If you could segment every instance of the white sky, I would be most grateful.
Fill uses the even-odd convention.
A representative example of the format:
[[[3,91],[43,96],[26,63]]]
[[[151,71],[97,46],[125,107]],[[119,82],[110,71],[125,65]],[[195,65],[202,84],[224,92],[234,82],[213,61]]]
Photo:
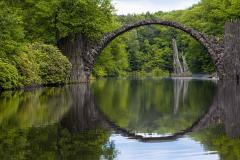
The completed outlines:
[[[129,13],[131,14],[136,13],[136,14],[148,12],[148,11],[152,13],[154,12],[161,11],[169,11],[174,10],[185,9],[192,6],[192,5],[197,3],[201,0],[113,0],[113,4],[115,7],[117,11],[117,14],[120,15],[124,14],[125,15]]]

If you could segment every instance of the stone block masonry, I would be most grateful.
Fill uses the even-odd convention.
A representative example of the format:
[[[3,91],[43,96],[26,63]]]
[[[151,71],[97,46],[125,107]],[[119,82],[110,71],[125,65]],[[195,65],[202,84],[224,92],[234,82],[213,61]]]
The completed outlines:
[[[236,22],[229,22],[225,24],[225,28],[224,45],[224,54],[223,59],[222,59],[225,72],[224,79],[231,80],[235,80],[239,81],[240,75],[240,22]]]

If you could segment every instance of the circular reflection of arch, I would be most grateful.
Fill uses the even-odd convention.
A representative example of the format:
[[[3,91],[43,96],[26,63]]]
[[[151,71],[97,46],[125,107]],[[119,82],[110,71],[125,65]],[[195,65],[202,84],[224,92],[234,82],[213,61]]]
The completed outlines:
[[[75,133],[84,132],[101,126],[106,129],[108,130],[112,130],[121,135],[127,137],[141,141],[145,142],[158,141],[171,141],[181,137],[190,132],[191,132],[205,121],[204,116],[197,120],[193,125],[186,129],[173,134],[169,136],[151,137],[144,137],[131,132],[126,129],[119,126],[114,122],[109,119],[100,109],[97,105],[97,104],[93,95],[88,85],[80,84],[82,85],[73,86],[69,86],[68,89],[73,100],[69,111],[62,119],[60,123],[63,128],[67,128],[71,133]]]
[[[159,141],[171,141],[180,138],[185,135],[191,132],[196,132],[200,130],[208,127],[214,124],[223,124],[224,126],[226,135],[231,138],[240,138],[240,119],[239,115],[240,111],[240,99],[239,101],[240,93],[240,86],[237,82],[229,81],[220,81],[218,84],[218,88],[213,100],[212,104],[204,115],[197,120],[189,127],[183,130],[173,134],[169,136],[157,137],[145,137],[138,135],[118,126],[113,122],[111,122],[98,108],[98,112],[101,116],[103,121],[116,131],[116,132],[128,137],[139,140],[144,142]]]
[[[131,30],[142,26],[155,25],[167,26],[175,28],[180,30],[188,34],[196,40],[205,47],[208,51],[215,65],[216,70],[220,76],[222,75],[223,71],[221,59],[222,56],[224,51],[223,42],[219,42],[215,39],[217,38],[207,36],[191,28],[185,26],[179,23],[171,21],[167,21],[157,20],[151,19],[153,20],[144,20],[136,22],[137,23],[128,24],[116,30],[105,35],[100,42],[95,45],[88,51],[87,50],[87,54],[83,55],[84,65],[84,69],[87,74],[87,76],[89,76],[93,68],[95,62],[97,58],[101,53],[106,46],[112,41],[119,36]]]
[[[138,135],[128,130],[117,125],[116,124],[116,123],[112,121],[101,111],[99,107],[96,106],[95,108],[97,113],[98,113],[100,120],[104,126],[113,130],[117,133],[129,138],[138,140],[144,142],[150,142],[169,141],[173,141],[184,136],[185,135],[192,132],[198,131],[208,126],[218,120],[221,115],[218,105],[217,100],[217,95],[214,99],[212,104],[205,114],[194,122],[191,126],[185,129],[168,136],[149,137],[145,137],[141,135]]]

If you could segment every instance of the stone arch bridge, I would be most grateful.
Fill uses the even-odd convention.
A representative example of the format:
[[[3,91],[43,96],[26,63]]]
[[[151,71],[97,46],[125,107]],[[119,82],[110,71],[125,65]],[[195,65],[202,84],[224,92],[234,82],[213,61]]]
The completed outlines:
[[[143,26],[152,25],[156,25],[167,26],[178,29],[186,33],[191,36],[195,39],[207,49],[210,55],[215,66],[216,71],[220,79],[239,79],[240,71],[238,71],[240,58],[239,54],[240,50],[240,46],[238,45],[240,41],[240,22],[232,23],[227,23],[225,27],[225,36],[224,41],[217,40],[217,38],[213,36],[209,36],[202,33],[192,28],[187,27],[179,23],[171,21],[166,21],[155,19],[150,20],[143,20],[130,24],[125,25],[114,31],[106,34],[100,41],[94,43],[90,42],[86,42],[81,36],[75,35],[73,40],[68,37],[59,41],[58,45],[60,49],[70,60],[73,66],[70,82],[88,82],[91,73],[96,60],[106,46],[112,41],[119,36],[133,29]],[[230,62],[235,59],[234,63]],[[239,42],[234,44],[233,42]],[[232,54],[234,54],[234,59],[232,55]]]

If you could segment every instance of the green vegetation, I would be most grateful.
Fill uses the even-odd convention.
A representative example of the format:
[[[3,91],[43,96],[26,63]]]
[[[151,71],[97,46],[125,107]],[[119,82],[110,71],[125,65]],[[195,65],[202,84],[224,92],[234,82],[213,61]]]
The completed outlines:
[[[31,50],[36,51],[36,60],[38,65],[39,63],[40,77],[41,77],[43,81],[41,82],[44,84],[48,84],[61,83],[65,82],[66,78],[66,75],[69,75],[71,66],[71,64],[69,64],[68,59],[60,53],[60,51],[55,48],[56,47],[49,45],[35,44],[31,46]]]
[[[233,139],[229,137],[226,134],[225,128],[223,123],[220,123],[207,128],[197,133],[192,134],[192,137],[196,140],[201,142],[206,150],[217,151],[220,157],[220,159],[226,160],[231,159],[239,159],[240,157],[240,153],[239,149],[240,143],[240,139],[238,138]]]
[[[189,9],[169,12],[159,12],[152,14],[148,13],[139,15],[116,16],[110,0],[37,0],[33,1],[25,0],[1,0],[0,5],[1,9],[0,14],[0,86],[4,89],[42,84],[57,84],[66,82],[68,78],[71,67],[69,62],[61,54],[56,47],[59,41],[65,38],[74,41],[76,37],[80,35],[84,40],[94,42],[100,39],[104,33],[111,31],[124,24],[144,19],[150,19],[154,18],[168,20],[174,20],[196,29],[206,34],[217,36],[219,40],[223,39],[224,23],[233,19],[239,19],[240,12],[239,0],[213,0],[203,0]],[[176,37],[180,54],[184,54],[190,69],[194,73],[213,73],[215,69],[210,57],[204,48],[197,42],[189,36],[182,32],[168,27],[154,26],[146,26],[134,30],[121,36],[115,40],[105,49],[95,65],[93,73],[93,77],[119,76],[121,77],[133,74],[136,75],[150,75],[165,76],[172,72],[173,68],[172,48],[171,39]]]
[[[1,94],[0,97],[0,128],[5,126],[4,122],[9,122],[8,127],[11,128],[15,126],[15,125],[20,128],[28,128],[34,126],[44,126],[55,123],[59,121],[63,115],[67,113],[72,103],[72,100],[69,94],[64,94],[65,88],[58,88],[47,88],[23,92],[22,90],[14,92],[15,91],[6,91]],[[65,100],[68,99],[68,101]]]
[[[8,89],[17,87],[26,86],[45,84],[60,84],[66,82],[68,75],[69,77],[71,65],[65,56],[63,56],[57,48],[53,46],[40,43],[32,43],[34,44],[29,44],[25,46],[21,46],[15,53],[10,55],[6,58],[0,59],[0,86],[4,89]]]
[[[104,32],[106,32],[112,28],[111,19],[114,21],[112,13],[112,7],[109,0],[98,0],[94,1],[90,0],[75,0],[71,1],[65,0],[43,0],[29,1],[25,0],[21,1],[15,0],[2,0],[0,3],[1,10],[0,15],[0,89],[9,89],[17,87],[37,85],[59,84],[68,82],[68,78],[71,70],[71,65],[68,59],[62,55],[56,46],[59,40],[68,36],[76,34],[81,34],[88,39],[95,40],[99,39]]]
[[[63,125],[69,122],[73,117],[73,121],[76,117],[69,116],[65,123],[63,121],[70,109],[71,109],[77,106],[71,106],[76,103],[79,99],[73,99],[73,93],[77,94],[69,86],[61,87],[45,88],[28,91],[18,90],[20,91],[6,91],[0,94],[0,154],[1,160],[17,159],[18,160],[41,160],[45,159],[50,160],[62,159],[67,160],[72,159],[87,160],[100,159],[100,157],[104,157],[104,159],[112,160],[117,155],[113,143],[109,141],[110,134],[105,130],[100,128],[94,128],[94,127],[84,130],[73,131],[70,129],[74,127],[72,120],[69,125]],[[79,126],[83,125],[86,126],[90,124],[80,121],[74,121]],[[79,111],[83,113],[83,107],[89,108],[84,102],[84,106],[80,107]],[[83,94],[84,94],[84,90],[77,90]]]
[[[60,159],[69,160],[79,159],[80,160],[88,160],[99,159],[102,157],[107,160],[112,160],[116,156],[116,152],[113,144],[109,140],[109,133],[102,129],[93,129],[86,131],[73,133],[59,124],[54,124],[44,127],[18,128],[18,125],[11,128],[7,125],[1,127],[0,142],[0,155],[2,160],[16,159],[19,160],[33,160],[31,159],[40,160],[46,159],[49,160],[54,160],[60,158]]]
[[[16,67],[12,65],[4,62],[0,59],[0,86],[4,88],[12,88],[12,87],[17,85],[18,83],[18,77],[19,77]]]

